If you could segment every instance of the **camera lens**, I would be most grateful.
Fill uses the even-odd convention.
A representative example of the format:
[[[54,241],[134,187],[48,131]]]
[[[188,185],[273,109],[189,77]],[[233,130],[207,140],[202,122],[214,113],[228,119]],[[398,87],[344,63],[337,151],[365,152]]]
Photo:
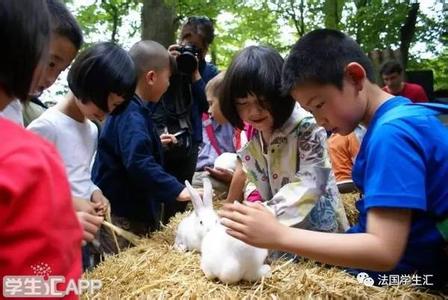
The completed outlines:
[[[196,70],[197,66],[197,62],[196,58],[194,54],[188,51],[185,51],[179,55],[176,60],[177,64],[177,68],[179,72],[187,74],[191,74]]]

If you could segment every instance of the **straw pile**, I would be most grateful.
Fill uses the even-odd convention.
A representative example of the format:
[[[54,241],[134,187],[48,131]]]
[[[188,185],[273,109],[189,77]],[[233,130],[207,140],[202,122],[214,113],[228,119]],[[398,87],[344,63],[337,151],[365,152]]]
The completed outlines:
[[[255,283],[240,282],[239,284],[227,285],[207,280],[199,268],[200,254],[191,252],[181,253],[174,250],[173,245],[177,224],[185,215],[178,214],[169,225],[159,232],[154,233],[150,239],[145,239],[136,247],[127,250],[116,256],[109,257],[95,269],[84,276],[89,279],[101,279],[103,286],[96,295],[83,294],[82,299],[120,299],[124,298],[155,299],[187,298],[222,299],[262,299],[333,298],[363,298],[388,299],[392,298],[431,299],[443,299],[442,296],[431,295],[407,286],[392,287],[388,288],[368,287],[358,283],[354,277],[345,274],[341,269],[326,267],[310,261],[305,260],[298,264],[280,260],[271,265],[273,271],[272,276]]]
[[[355,205],[356,201],[358,201],[360,196],[359,193],[344,193],[346,194],[341,194],[341,199],[344,205],[345,211],[350,225],[353,225],[357,223],[359,213]]]

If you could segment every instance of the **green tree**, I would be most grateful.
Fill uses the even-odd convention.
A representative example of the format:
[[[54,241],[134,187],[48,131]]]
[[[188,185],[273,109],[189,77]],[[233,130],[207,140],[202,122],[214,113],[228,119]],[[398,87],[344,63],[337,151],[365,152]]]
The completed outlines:
[[[128,15],[131,10],[136,10],[141,2],[140,0],[96,0],[93,4],[80,7],[77,11],[76,14],[77,19],[81,26],[85,35],[88,35],[94,33],[101,33],[101,26],[105,27],[110,35],[109,40],[113,42],[119,42],[117,35],[119,29],[123,23],[123,19]],[[133,35],[135,32],[135,24],[129,24],[134,30]]]

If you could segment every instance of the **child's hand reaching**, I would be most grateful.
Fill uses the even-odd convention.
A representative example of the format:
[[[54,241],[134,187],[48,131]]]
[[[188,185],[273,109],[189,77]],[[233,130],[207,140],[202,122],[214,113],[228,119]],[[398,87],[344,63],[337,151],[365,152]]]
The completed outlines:
[[[91,197],[91,201],[95,209],[95,211],[96,215],[104,217],[110,207],[110,204],[108,200],[103,194],[101,190],[98,189],[93,192]]]
[[[283,235],[283,229],[287,227],[278,222],[276,218],[271,211],[258,202],[252,203],[246,201],[244,205],[237,202],[232,203],[227,203],[218,211],[218,215],[222,218],[221,223],[228,228],[227,233],[232,236],[249,244],[258,247],[271,249],[276,247]]]
[[[181,192],[177,197],[176,200],[182,202],[191,201],[191,197],[189,192],[188,192],[187,188],[184,188]]]
[[[76,212],[83,212],[88,213],[94,215],[96,215],[95,205],[93,203],[86,199],[84,199],[77,197],[72,197],[74,206]]]
[[[228,184],[232,181],[233,173],[234,172],[229,171],[229,170],[217,167],[215,168],[205,167],[205,170],[209,173],[211,177],[217,180]]]
[[[191,197],[190,193],[189,193],[187,188],[184,188],[178,196],[177,196],[176,200],[179,201],[184,202],[193,200],[191,198]],[[202,189],[196,189],[196,190],[201,198],[202,198],[203,194],[204,193]]]
[[[78,220],[82,227],[83,231],[83,244],[85,244],[85,242],[92,242],[95,238],[95,236],[99,229],[104,219],[103,217],[94,215],[83,211],[78,211],[76,213]]]

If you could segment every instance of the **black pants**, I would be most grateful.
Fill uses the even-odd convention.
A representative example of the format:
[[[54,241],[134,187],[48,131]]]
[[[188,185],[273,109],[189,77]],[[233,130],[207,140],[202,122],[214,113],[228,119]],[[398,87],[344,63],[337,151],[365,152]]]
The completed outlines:
[[[172,158],[168,155],[165,155],[165,159],[164,168],[168,173],[176,177],[178,181],[184,184],[184,181],[187,180],[191,183],[196,167],[198,157],[199,145],[198,143],[194,143],[191,148],[189,152],[183,157]],[[164,204],[163,210],[162,221],[163,224],[167,224],[170,218],[178,212],[184,212],[186,208],[188,202],[180,202],[176,201],[176,202],[168,204]]]

